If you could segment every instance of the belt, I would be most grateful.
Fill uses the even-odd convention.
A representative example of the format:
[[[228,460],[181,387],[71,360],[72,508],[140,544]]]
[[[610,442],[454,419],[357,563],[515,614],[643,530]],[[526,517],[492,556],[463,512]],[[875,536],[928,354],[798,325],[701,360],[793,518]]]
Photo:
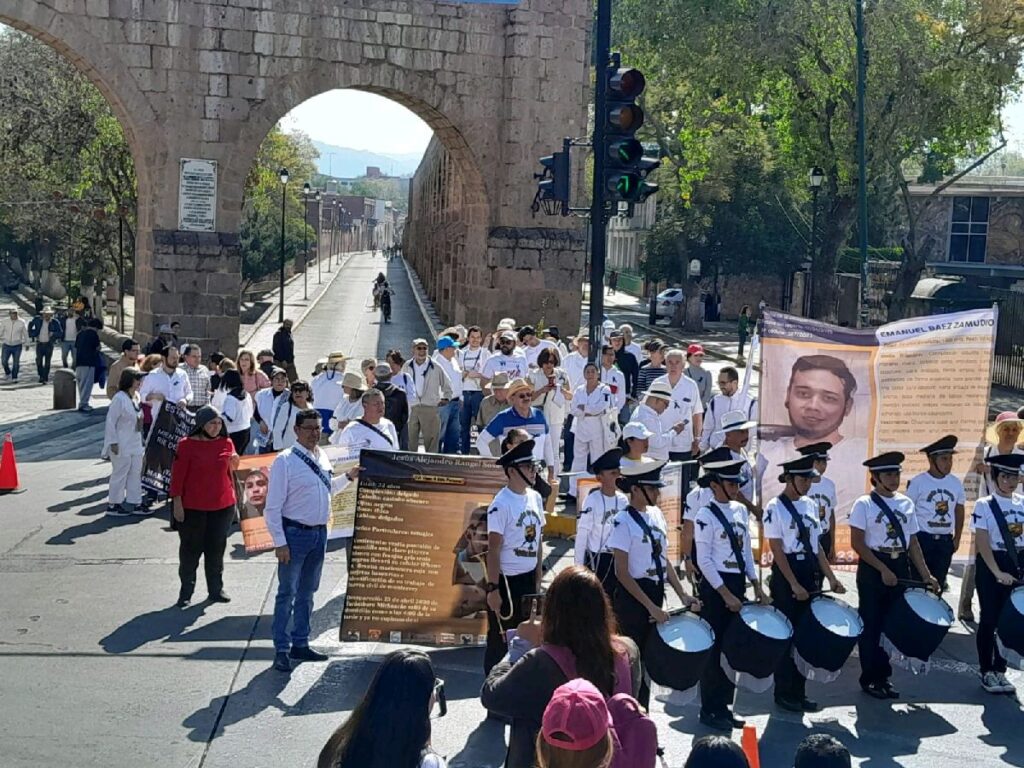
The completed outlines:
[[[871,550],[877,554],[883,554],[887,556],[891,559],[897,559],[902,555],[906,554],[902,548],[898,547],[893,547],[889,548],[880,548]]]
[[[287,518],[282,518],[283,527],[288,527],[297,528],[303,530],[318,530],[326,527],[326,524],[313,525],[309,525]]]
[[[923,537],[932,540],[941,540],[952,539],[953,535],[952,533],[943,534],[939,534],[925,533],[924,534],[918,533],[918,538]]]

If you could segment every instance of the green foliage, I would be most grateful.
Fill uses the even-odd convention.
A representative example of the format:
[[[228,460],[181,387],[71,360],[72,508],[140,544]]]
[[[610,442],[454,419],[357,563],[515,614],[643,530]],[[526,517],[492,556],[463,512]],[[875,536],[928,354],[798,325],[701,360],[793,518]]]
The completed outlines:
[[[350,190],[349,194],[383,200],[391,200],[396,211],[404,213],[408,211],[408,184],[393,178],[381,179],[362,178],[354,181],[350,185]]]

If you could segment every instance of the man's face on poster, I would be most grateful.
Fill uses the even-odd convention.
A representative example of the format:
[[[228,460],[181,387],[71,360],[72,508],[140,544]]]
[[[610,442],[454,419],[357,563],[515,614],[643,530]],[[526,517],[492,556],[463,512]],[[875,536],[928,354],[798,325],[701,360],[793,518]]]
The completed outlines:
[[[268,482],[266,477],[262,472],[256,471],[251,473],[245,478],[244,489],[245,501],[254,507],[258,508],[262,508],[266,501],[268,486]]]
[[[820,368],[793,373],[785,403],[791,423],[797,434],[806,438],[818,440],[831,434],[837,430],[852,408],[852,399],[848,399],[841,379],[829,371]]]

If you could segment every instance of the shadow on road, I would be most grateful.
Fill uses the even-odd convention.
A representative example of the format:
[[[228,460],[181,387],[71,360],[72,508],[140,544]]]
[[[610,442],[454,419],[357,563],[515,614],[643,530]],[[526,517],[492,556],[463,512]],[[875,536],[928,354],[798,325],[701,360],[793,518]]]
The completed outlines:
[[[184,609],[174,606],[146,613],[131,619],[100,640],[99,644],[107,653],[114,654],[129,653],[151,642],[162,640],[174,641],[180,639],[182,633],[205,613],[205,605],[201,603],[192,605]],[[247,619],[251,628],[254,617],[241,617]],[[247,637],[248,630],[241,637]]]
[[[105,498],[108,493],[106,489],[103,489],[86,496],[80,496],[73,499],[61,502],[47,507],[47,511],[56,513],[60,512],[64,512]],[[78,514],[85,514],[85,512],[81,512]],[[102,479],[106,482],[106,477]]]
[[[69,527],[49,538],[45,543],[53,545],[73,545],[80,539],[106,532],[114,528],[123,527],[137,524],[147,518],[143,516],[121,517],[112,517],[104,515],[106,508],[106,501],[100,504],[81,510],[77,514],[83,516],[90,516],[101,515],[87,522]]]

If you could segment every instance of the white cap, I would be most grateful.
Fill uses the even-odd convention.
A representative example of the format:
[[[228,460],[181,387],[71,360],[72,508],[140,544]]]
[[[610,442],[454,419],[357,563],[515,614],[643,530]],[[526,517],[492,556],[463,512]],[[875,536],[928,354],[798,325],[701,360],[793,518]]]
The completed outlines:
[[[648,439],[654,435],[642,422],[628,422],[623,429],[622,435],[623,439]]]
[[[749,420],[745,412],[736,410],[724,414],[721,420],[720,430],[723,432],[747,430],[757,426],[757,422]]]

